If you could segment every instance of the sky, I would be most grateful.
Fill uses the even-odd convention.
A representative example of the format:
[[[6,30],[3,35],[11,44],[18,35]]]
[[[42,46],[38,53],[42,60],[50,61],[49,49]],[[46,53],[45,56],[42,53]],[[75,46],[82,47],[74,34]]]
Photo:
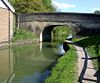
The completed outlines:
[[[52,0],[52,4],[57,8],[57,12],[76,12],[79,13],[77,12],[82,13],[94,13],[95,10],[100,10],[100,0]]]

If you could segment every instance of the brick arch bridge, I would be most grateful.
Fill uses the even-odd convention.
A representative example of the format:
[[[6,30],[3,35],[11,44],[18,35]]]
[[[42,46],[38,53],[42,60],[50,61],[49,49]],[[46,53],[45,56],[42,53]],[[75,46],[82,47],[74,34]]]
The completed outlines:
[[[47,40],[51,39],[51,32],[54,26],[66,25],[70,26],[73,31],[74,31],[76,35],[84,36],[93,34],[98,33],[100,33],[100,15],[89,13],[33,13],[29,14],[22,14],[18,15],[18,26],[24,28],[31,30],[32,32],[38,36],[39,41]]]

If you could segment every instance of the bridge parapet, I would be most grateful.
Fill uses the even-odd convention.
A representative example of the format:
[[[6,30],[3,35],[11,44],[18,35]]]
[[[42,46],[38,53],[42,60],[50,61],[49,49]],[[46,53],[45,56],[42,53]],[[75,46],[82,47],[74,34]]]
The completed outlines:
[[[33,13],[31,14],[20,14],[19,17],[19,22],[26,22],[33,21],[48,22],[61,22],[76,23],[100,23],[100,15],[94,14],[79,13]]]

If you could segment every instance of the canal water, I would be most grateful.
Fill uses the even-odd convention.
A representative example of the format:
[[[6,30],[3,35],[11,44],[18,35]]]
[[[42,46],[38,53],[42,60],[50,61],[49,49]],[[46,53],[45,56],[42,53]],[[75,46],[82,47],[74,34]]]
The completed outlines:
[[[59,56],[59,54],[61,54],[65,52],[61,50],[61,51],[60,53],[59,46],[59,45],[54,44],[56,43],[50,43],[44,42],[46,43],[39,43],[23,45],[10,46],[6,47],[0,48],[0,83],[44,83],[44,78],[45,80],[47,76],[50,75],[51,66],[53,66],[53,65],[57,60]],[[62,49],[61,47],[60,45],[60,49]]]

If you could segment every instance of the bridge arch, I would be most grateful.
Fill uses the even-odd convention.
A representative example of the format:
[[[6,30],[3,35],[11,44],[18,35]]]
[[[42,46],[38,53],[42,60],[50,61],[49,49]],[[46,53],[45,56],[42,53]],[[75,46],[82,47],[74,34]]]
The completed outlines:
[[[64,26],[68,26],[69,29],[73,32],[77,31],[74,29],[76,28],[72,28],[74,27],[70,25],[72,24],[64,23],[62,23],[58,24],[60,23],[56,24],[52,24],[51,22],[51,25],[47,25],[44,27],[42,29],[40,33],[40,39],[38,39],[42,42],[43,41],[51,41],[53,38],[52,30],[57,26]],[[74,26],[76,26],[75,23]],[[76,33],[72,34],[74,35]],[[67,28],[67,27],[66,27],[66,28]]]
[[[45,31],[49,31],[49,28],[48,27],[64,25],[68,25],[71,26],[71,27],[73,31],[73,33],[74,31],[76,35],[83,36],[91,35],[99,33],[100,35],[100,15],[89,13],[33,13],[29,14],[22,14],[18,15],[18,20],[17,18],[18,26],[22,28],[27,28],[31,30],[37,37],[37,38],[39,41],[43,41],[43,38],[45,38],[44,35],[45,35],[44,33]],[[51,30],[53,28],[50,28],[50,32]]]

